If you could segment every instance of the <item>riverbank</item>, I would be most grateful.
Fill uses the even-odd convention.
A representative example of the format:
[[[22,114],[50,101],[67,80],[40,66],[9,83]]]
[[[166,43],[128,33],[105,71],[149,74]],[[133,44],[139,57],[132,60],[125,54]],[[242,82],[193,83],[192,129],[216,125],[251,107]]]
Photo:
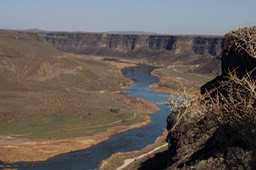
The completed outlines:
[[[150,158],[154,157],[154,154],[156,154],[160,152],[162,152],[168,148],[167,144],[165,141],[167,135],[167,131],[164,131],[162,135],[157,138],[154,143],[151,144],[140,150],[130,152],[120,153],[113,154],[111,157],[106,160],[102,161],[101,165],[99,168],[99,170],[104,170],[109,169],[107,170],[114,169],[119,170],[123,169],[124,170],[135,169],[139,169],[141,165],[141,163]]]
[[[6,136],[0,137],[0,160],[4,162],[17,162],[24,161],[29,162],[38,161],[42,161],[59,154],[65,153],[77,150],[85,149],[96,144],[101,142],[118,133],[120,133],[130,129],[138,128],[147,124],[151,121],[147,115],[144,122],[137,123],[129,126],[121,126],[119,125],[113,128],[109,128],[106,132],[102,132],[94,135],[93,136],[72,138],[62,139],[57,140],[51,139],[31,139],[19,137],[11,136]],[[158,107],[154,104],[148,101],[142,99],[134,98],[124,97],[124,101],[128,106],[132,106],[136,108],[144,114],[149,114],[158,111]]]
[[[215,76],[214,74],[201,74],[190,72],[191,67],[193,67],[193,65],[173,64],[174,65],[164,66],[153,70],[151,74],[155,76],[159,77],[160,81],[150,86],[151,89],[157,92],[171,94],[186,94],[191,95],[195,94],[200,93],[200,87]]]
[[[101,164],[100,169],[104,170],[105,169],[111,170],[114,169],[122,169],[124,170],[144,168],[144,169],[153,168],[154,165],[157,168],[161,168],[165,169],[167,165],[162,163],[168,160],[159,160],[157,164],[155,159],[165,159],[167,158],[166,154],[168,154],[168,145],[165,141],[166,137],[166,132],[161,136],[159,136],[155,142],[140,150],[132,152],[117,153],[112,155],[111,157],[105,160]],[[209,77],[202,75],[191,73],[186,71],[183,65],[179,65],[176,70],[174,67],[172,70],[173,72],[168,73],[168,76],[163,74],[167,68],[158,68],[152,71],[151,74],[159,78],[159,82],[158,82],[149,86],[151,89],[156,92],[171,94],[179,94],[194,95],[194,93],[199,92],[200,83],[204,83]],[[195,78],[195,81],[189,80]],[[197,80],[202,77],[202,80]],[[186,78],[190,76],[190,79]]]
[[[24,161],[29,162],[46,160],[51,157],[64,153],[88,148],[107,139],[115,134],[123,132],[127,130],[142,127],[150,122],[149,116],[144,116],[145,118],[143,122],[142,122],[127,126],[120,126],[117,124],[123,121],[121,120],[116,121],[111,124],[116,123],[117,126],[110,128],[104,132],[96,134],[92,136],[81,137],[77,137],[61,139],[38,139],[22,138],[22,136],[17,137],[13,136],[6,136],[0,139],[0,153],[1,151],[0,160],[6,162],[15,162]],[[156,112],[159,108],[151,102],[144,100],[136,98],[123,97],[123,103],[127,104],[130,107],[134,107],[138,112],[142,112],[143,114],[152,113]],[[120,73],[122,69],[129,67],[134,67],[139,63],[123,59],[113,60],[105,60],[101,57],[94,57],[93,60],[98,61],[102,61],[107,62],[117,67]],[[107,126],[110,124],[104,124],[100,125],[97,125],[97,127],[102,126]],[[137,115],[136,114],[130,119],[135,119]],[[120,84],[123,86],[128,85],[127,84]],[[154,72],[150,73],[154,75]]]
[[[129,107],[133,107],[136,111],[133,116],[129,120],[137,118],[138,114],[144,114],[144,121],[130,125],[119,125],[123,120],[121,119],[112,123],[117,126],[109,128],[104,132],[98,133],[92,136],[80,137],[75,137],[60,139],[55,139],[47,138],[49,139],[28,138],[20,136],[4,136],[0,137],[0,160],[4,162],[14,162],[27,161],[25,162],[42,161],[46,160],[49,158],[60,154],[69,152],[77,150],[85,149],[103,141],[114,135],[131,129],[138,128],[147,124],[151,121],[147,115],[147,114],[154,113],[158,111],[158,107],[154,103],[147,101],[143,99],[126,97],[122,96],[122,102],[124,103]],[[131,62],[122,59],[121,62],[111,61],[106,61],[117,67],[121,74],[121,70],[127,67],[131,67],[136,66],[136,62]],[[104,58],[95,56],[93,60],[100,61],[104,60]],[[111,124],[101,124],[96,127],[104,126],[108,126]],[[121,84],[124,86],[128,84]]]

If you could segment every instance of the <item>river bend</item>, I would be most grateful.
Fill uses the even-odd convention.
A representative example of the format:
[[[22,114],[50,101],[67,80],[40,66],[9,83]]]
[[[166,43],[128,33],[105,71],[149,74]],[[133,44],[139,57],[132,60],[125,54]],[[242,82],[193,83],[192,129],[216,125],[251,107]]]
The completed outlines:
[[[150,115],[151,121],[149,124],[140,128],[136,129],[129,130],[111,137],[107,140],[100,143],[84,150],[77,151],[63,154],[50,158],[46,161],[38,162],[20,162],[12,164],[6,164],[0,163],[2,167],[14,168],[22,170],[28,169],[31,170],[72,169],[97,169],[102,160],[105,160],[113,154],[119,152],[127,152],[141,149],[154,142],[158,136],[162,134],[166,126],[166,118],[170,112],[170,108],[166,105],[161,105],[157,104],[160,110],[154,114]],[[135,82],[125,88],[130,92],[125,96],[143,98],[150,101],[156,103],[160,101],[168,101],[168,95],[152,91],[148,86],[155,83],[159,81],[157,77],[150,74],[154,69],[154,67],[145,65],[137,65],[139,66],[126,68],[122,70],[123,75]]]

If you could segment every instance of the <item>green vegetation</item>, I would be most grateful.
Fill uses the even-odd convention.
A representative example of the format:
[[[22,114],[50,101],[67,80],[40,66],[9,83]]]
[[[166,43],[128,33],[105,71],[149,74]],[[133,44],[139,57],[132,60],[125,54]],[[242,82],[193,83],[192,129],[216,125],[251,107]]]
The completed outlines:
[[[130,120],[133,117],[135,110],[126,106],[119,97],[109,93],[100,94],[73,92],[60,92],[39,93],[31,93],[13,94],[9,93],[5,99],[1,101],[1,106],[6,106],[1,108],[1,114],[0,135],[6,135],[32,137],[54,137],[59,138],[63,137],[82,136],[91,135],[97,132],[101,132],[110,127],[118,125],[127,125],[143,119],[143,117],[138,116],[134,119]],[[113,112],[113,108],[119,108],[118,112]],[[130,121],[125,121],[127,118]]]

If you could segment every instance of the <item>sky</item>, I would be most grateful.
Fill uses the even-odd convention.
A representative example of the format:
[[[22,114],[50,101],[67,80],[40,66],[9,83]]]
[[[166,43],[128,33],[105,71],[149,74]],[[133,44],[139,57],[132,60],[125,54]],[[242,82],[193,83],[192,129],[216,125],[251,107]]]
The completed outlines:
[[[50,31],[70,31],[93,32],[124,31],[130,31],[151,32],[163,34],[194,34],[223,35],[232,30],[240,27],[256,25],[256,0],[0,0],[0,29],[13,29],[17,30],[32,29],[40,29]]]

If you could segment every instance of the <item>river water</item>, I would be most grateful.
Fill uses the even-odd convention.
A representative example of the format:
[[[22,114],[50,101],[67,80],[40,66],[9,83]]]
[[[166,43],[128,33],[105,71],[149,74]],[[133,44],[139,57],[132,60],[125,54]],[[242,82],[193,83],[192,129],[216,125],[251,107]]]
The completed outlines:
[[[0,168],[12,168],[24,170],[31,169],[31,170],[72,169],[97,169],[102,160],[105,160],[113,154],[119,152],[127,152],[141,149],[154,142],[158,136],[162,134],[166,126],[166,118],[170,112],[170,108],[166,105],[157,105],[160,109],[159,111],[151,115],[150,114],[151,122],[147,125],[137,129],[133,129],[116,135],[111,137],[107,140],[102,142],[87,149],[63,154],[50,158],[46,161],[40,162],[20,162],[12,164],[4,163],[0,163]],[[155,103],[168,100],[168,96],[169,95],[155,92],[148,88],[149,85],[156,83],[159,79],[149,73],[154,69],[154,67],[145,65],[138,65],[140,66],[126,68],[122,70],[124,76],[134,81],[135,82],[125,88],[131,93],[129,93],[124,95],[131,97],[137,97],[146,99]]]

